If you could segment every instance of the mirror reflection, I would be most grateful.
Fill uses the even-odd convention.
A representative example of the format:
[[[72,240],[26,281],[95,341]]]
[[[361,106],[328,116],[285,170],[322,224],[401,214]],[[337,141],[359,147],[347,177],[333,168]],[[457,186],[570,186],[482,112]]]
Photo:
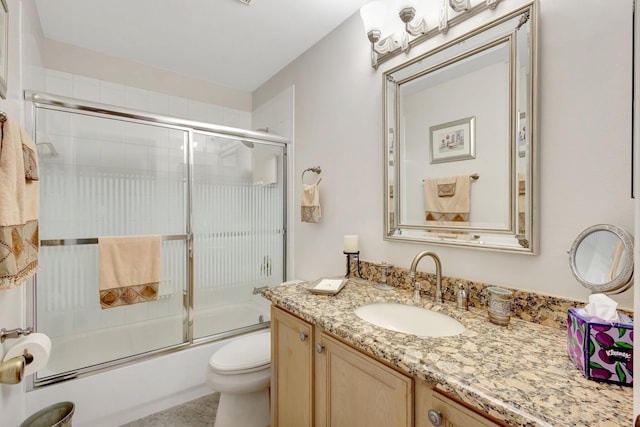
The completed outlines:
[[[386,183],[386,240],[409,240],[500,249],[531,253],[533,249],[532,205],[533,149],[532,139],[534,70],[534,30],[530,6],[385,73]]]
[[[624,230],[619,227],[608,225],[597,225],[588,228],[577,237],[570,251],[570,265],[575,278],[584,286],[596,292],[615,293],[624,291],[630,287],[633,270],[633,244],[631,236]]]
[[[509,213],[510,195],[509,186],[510,164],[509,133],[510,79],[510,44],[507,39],[496,46],[488,46],[483,50],[472,52],[439,69],[400,85],[400,112],[402,119],[402,136],[401,199],[398,222],[403,225],[446,224],[448,220],[458,221],[462,225],[476,227],[507,228],[510,221]],[[481,144],[476,155],[476,139],[491,144]],[[471,176],[475,176],[477,181],[470,185]],[[463,177],[456,185],[456,177]],[[489,199],[492,203],[481,203]],[[473,205],[473,216],[469,213]]]

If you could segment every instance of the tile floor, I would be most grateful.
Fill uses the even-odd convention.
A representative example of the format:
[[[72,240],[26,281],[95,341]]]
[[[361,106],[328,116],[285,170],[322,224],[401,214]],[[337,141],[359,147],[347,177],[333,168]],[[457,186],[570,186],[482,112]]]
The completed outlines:
[[[213,393],[197,399],[167,409],[150,415],[123,425],[119,427],[209,427],[213,426],[220,396],[219,393]]]

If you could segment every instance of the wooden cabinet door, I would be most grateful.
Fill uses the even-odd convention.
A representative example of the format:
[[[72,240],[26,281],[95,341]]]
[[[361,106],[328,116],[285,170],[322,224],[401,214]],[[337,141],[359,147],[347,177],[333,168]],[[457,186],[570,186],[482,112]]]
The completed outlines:
[[[316,345],[320,345],[316,354],[316,425],[324,427],[413,427],[413,380],[382,363],[367,356],[325,333],[320,333]]]
[[[271,409],[272,427],[312,427],[313,417],[313,329],[312,325],[272,305],[271,312],[271,354],[272,358],[271,401]]]
[[[500,427],[504,425],[493,421],[438,392],[433,390],[433,386],[422,381],[417,381],[416,386],[416,405],[415,409],[416,419],[416,427],[431,427],[435,426],[448,427]],[[430,420],[430,415],[435,417],[435,423]],[[432,414],[428,413],[433,410]]]

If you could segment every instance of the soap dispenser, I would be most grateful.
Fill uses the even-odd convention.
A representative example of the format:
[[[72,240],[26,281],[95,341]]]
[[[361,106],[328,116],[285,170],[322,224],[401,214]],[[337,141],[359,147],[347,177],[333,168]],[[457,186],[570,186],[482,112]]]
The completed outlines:
[[[468,295],[462,283],[458,283],[457,300],[457,309],[461,311],[468,311]]]

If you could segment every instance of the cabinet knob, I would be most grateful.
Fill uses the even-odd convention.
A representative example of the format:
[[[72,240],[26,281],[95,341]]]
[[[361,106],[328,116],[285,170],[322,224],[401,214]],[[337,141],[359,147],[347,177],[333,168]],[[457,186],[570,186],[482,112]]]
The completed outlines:
[[[322,353],[324,349],[324,345],[323,345],[320,343],[316,343],[315,348],[317,353]]]
[[[441,426],[442,424],[442,413],[439,411],[434,409],[430,409],[428,412],[428,417],[432,425],[437,426]]]
[[[299,337],[301,341],[305,341],[307,339],[308,335],[304,332],[300,332],[299,335]]]

